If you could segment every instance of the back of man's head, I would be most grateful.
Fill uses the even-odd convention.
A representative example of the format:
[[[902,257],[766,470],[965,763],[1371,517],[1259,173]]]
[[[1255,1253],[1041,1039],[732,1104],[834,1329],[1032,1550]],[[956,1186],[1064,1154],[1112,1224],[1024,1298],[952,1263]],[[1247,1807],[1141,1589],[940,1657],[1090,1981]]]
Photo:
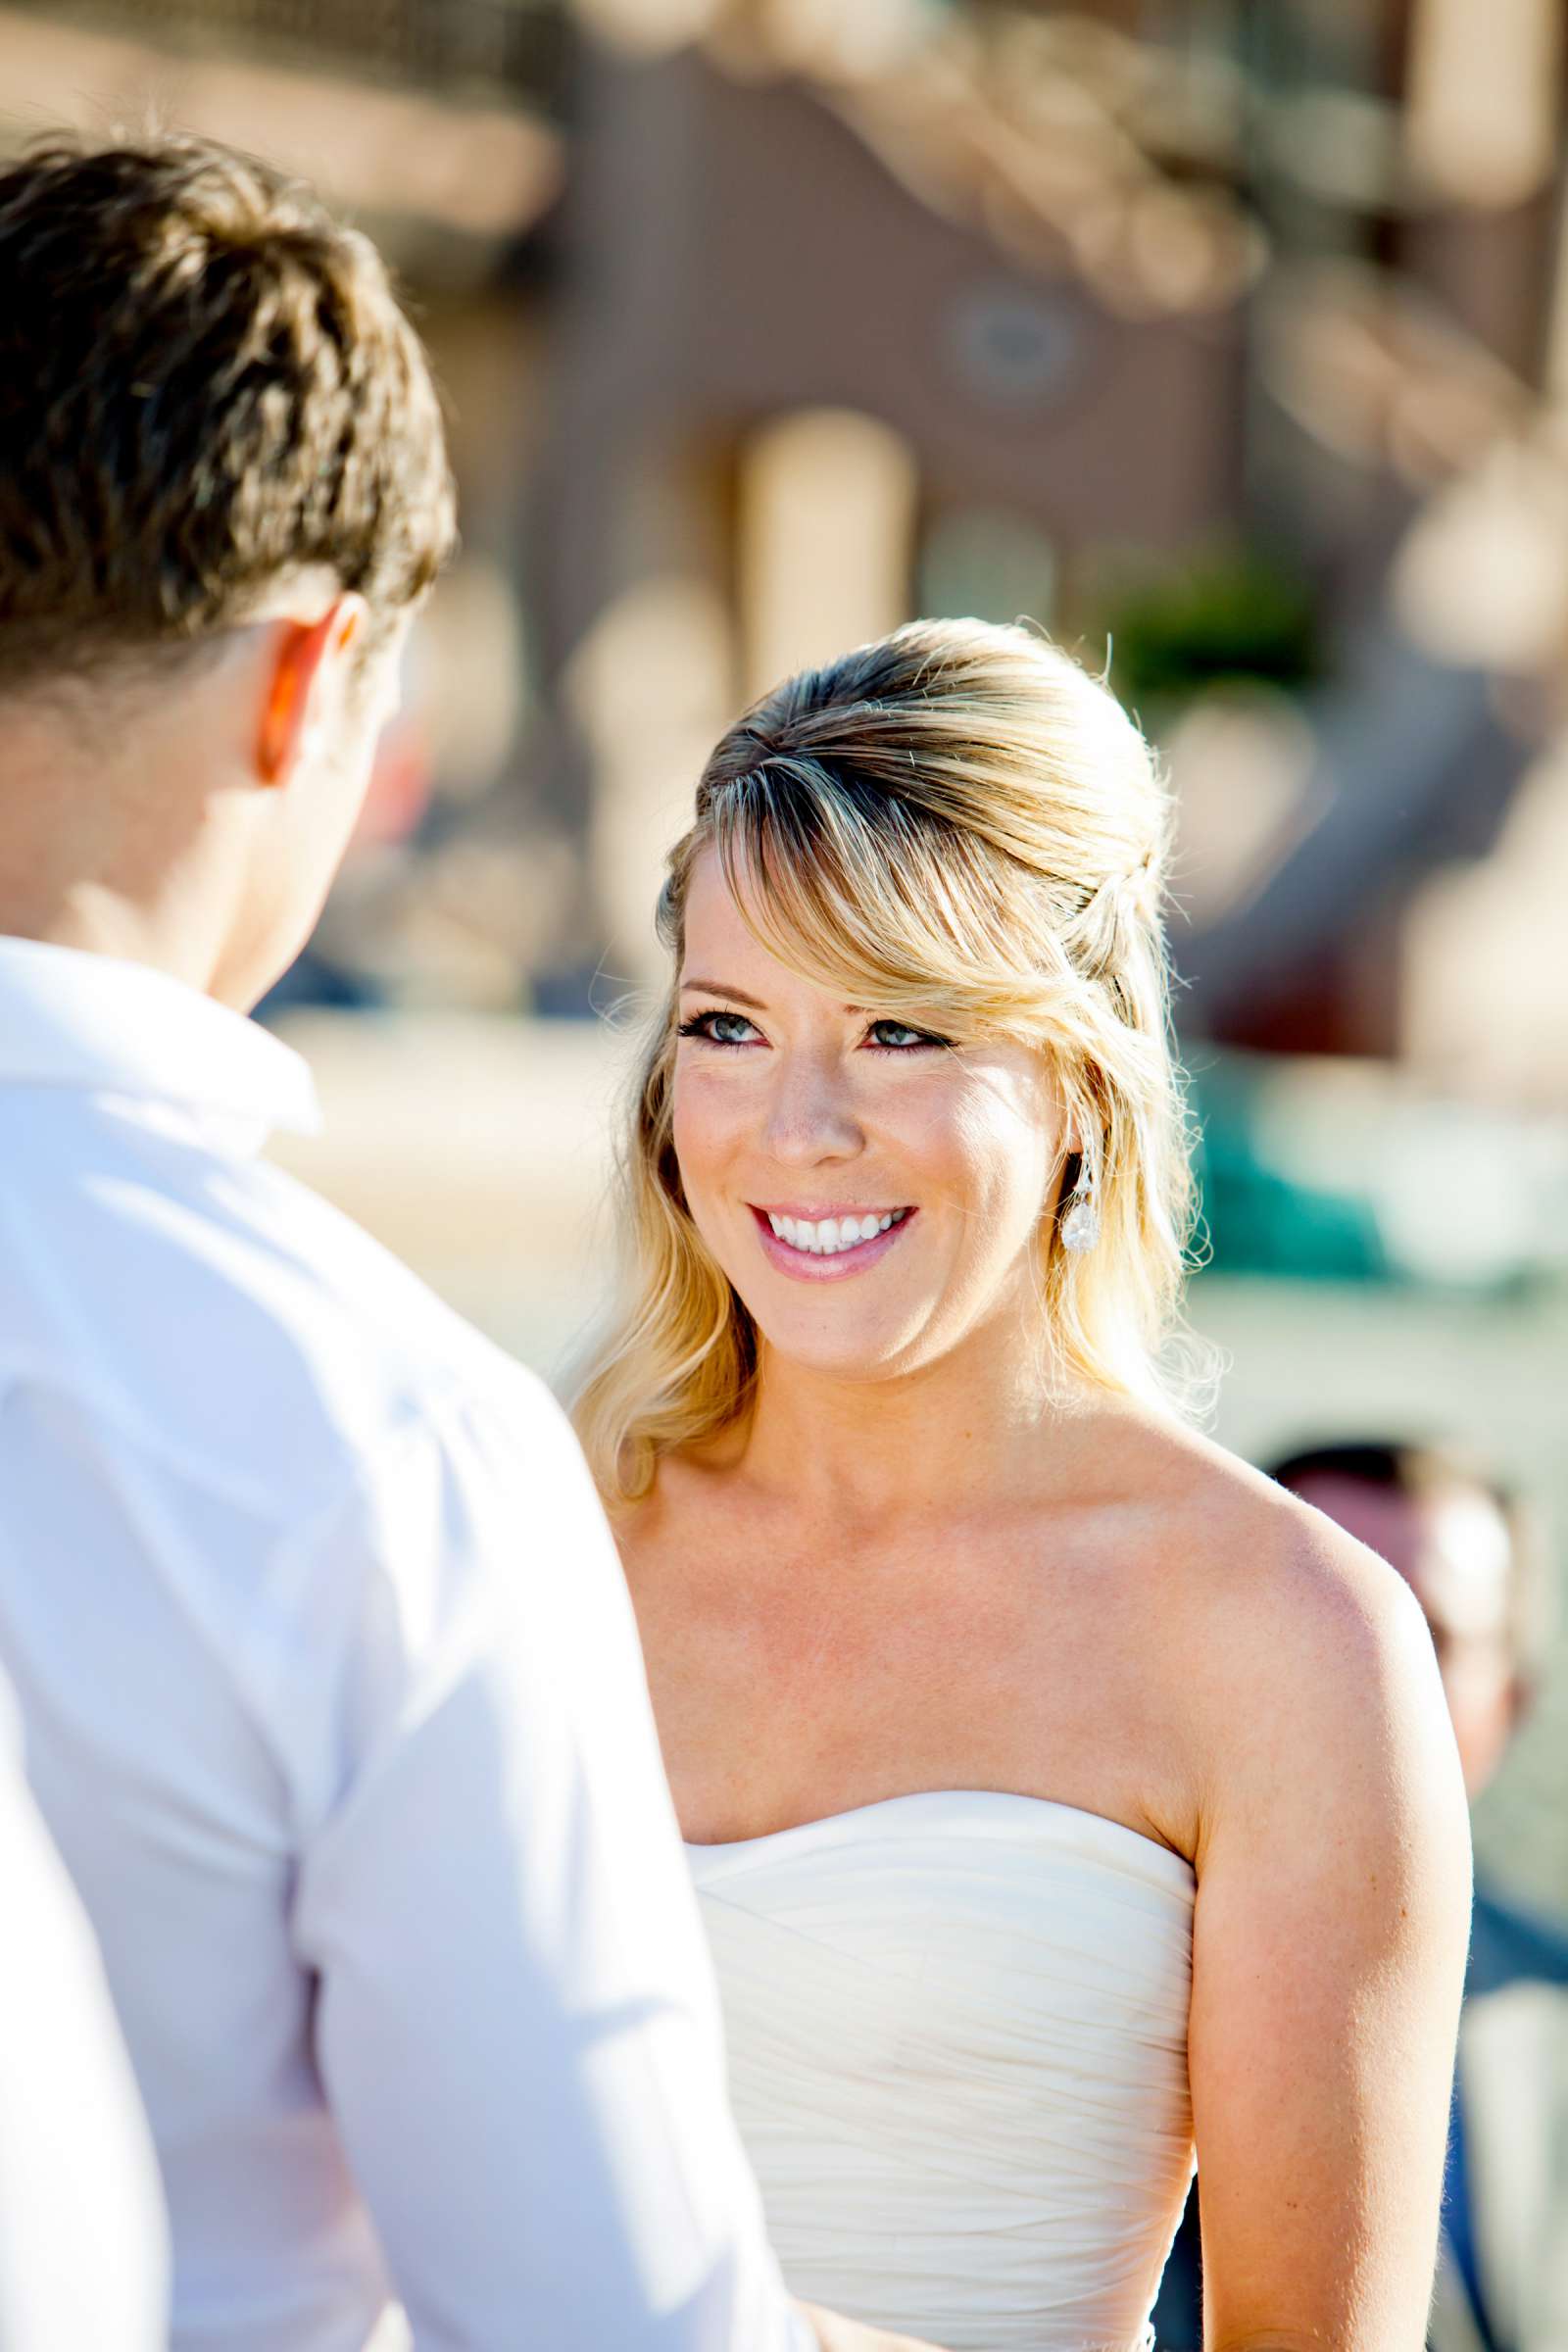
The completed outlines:
[[[187,646],[249,619],[280,578],[318,569],[367,601],[371,624],[416,601],[441,566],[453,535],[453,502],[439,410],[424,358],[372,245],[266,165],[192,137],[169,137],[98,148],[52,142],[0,174],[0,695]]]

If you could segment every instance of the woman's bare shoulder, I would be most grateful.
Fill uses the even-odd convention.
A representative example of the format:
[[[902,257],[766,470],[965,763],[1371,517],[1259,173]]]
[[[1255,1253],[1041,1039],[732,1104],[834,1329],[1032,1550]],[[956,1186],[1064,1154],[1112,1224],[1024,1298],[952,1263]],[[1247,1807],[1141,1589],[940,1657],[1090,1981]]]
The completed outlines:
[[[1278,1751],[1273,1726],[1287,1725],[1298,1756],[1311,1740],[1323,1783],[1357,1779],[1380,1741],[1427,1753],[1452,1744],[1430,1637],[1414,1594],[1391,1566],[1326,1517],[1206,1438],[1180,1432],[1152,1440],[1151,1462],[1169,1496],[1150,1567],[1161,1592],[1160,1619],[1167,1672],[1178,1678],[1193,1734],[1198,1774],[1210,1792],[1243,1790],[1253,1776],[1270,1777]]]
[[[1150,1420],[1138,1423],[1130,1439],[1137,1486],[1149,1512],[1152,1540],[1146,1553],[1152,1575],[1170,1591],[1178,1612],[1195,1618],[1205,1633],[1213,1633],[1216,1616],[1240,1638],[1269,1641],[1311,1625],[1424,1630],[1418,1607],[1396,1571],[1328,1518],[1202,1433]]]

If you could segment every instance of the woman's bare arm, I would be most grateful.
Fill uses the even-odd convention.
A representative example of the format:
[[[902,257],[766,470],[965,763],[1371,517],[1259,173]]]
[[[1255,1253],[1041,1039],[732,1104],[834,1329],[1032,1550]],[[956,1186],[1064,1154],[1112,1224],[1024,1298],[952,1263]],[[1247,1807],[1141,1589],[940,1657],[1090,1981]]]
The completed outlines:
[[[1206,2352],[1421,2352],[1432,2285],[1454,2048],[1468,1931],[1469,1837],[1464,1793],[1429,1637],[1414,1601],[1394,1572],[1315,1514],[1294,1506],[1265,1514],[1262,1543],[1212,1636],[1218,1655],[1198,1698],[1209,1782],[1201,1796],[1190,2049],[1204,2264]]]

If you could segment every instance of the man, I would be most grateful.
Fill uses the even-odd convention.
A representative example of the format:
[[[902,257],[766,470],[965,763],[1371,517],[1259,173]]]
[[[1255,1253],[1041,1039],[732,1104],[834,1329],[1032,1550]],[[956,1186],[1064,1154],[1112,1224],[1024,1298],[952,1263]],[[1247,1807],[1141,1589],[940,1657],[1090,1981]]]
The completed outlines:
[[[167,2342],[167,2242],[154,2155],[91,1934],[25,1786],[9,1699],[0,1688],[0,1886],[5,1889],[5,1933],[0,1937],[0,2343],[13,2352],[159,2352]]]
[[[783,2294],[725,2103],[713,1989],[662,1773],[624,1588],[580,1458],[546,1395],[339,1217],[259,1161],[266,1131],[314,1117],[304,1065],[242,1015],[300,950],[356,820],[410,614],[449,550],[453,509],[439,416],[424,359],[370,247],[259,164],[194,141],[46,149],[0,176],[0,1643],[26,1724],[32,1784],[96,1928],[160,2154],[173,2236],[173,2342],[180,2352],[360,2352],[396,2294],[423,2352],[780,2352],[812,2339]],[[889,2342],[823,2317],[823,2346]]]
[[[1568,1935],[1536,1920],[1483,1885],[1477,1888],[1445,2199],[1443,2244],[1429,2341],[1433,2352],[1560,2352],[1568,2343]],[[1490,1477],[1460,1455],[1410,1444],[1333,1445],[1295,1454],[1277,1465],[1272,1475],[1388,1559],[1411,1585],[1431,1628],[1471,1799],[1490,1782],[1528,1704],[1542,1620],[1539,1558],[1519,1509]],[[1161,2352],[1200,2347],[1196,2193],[1162,2286],[1154,2320]]]

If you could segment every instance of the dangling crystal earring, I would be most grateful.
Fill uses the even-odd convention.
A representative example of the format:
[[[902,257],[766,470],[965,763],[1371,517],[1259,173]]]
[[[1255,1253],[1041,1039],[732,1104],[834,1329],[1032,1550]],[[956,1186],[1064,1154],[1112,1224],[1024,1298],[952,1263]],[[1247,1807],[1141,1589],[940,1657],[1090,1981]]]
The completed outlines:
[[[1099,1241],[1101,1227],[1094,1177],[1087,1159],[1082,1163],[1079,1175],[1060,1224],[1060,1237],[1064,1249],[1080,1253],[1090,1251]]]

